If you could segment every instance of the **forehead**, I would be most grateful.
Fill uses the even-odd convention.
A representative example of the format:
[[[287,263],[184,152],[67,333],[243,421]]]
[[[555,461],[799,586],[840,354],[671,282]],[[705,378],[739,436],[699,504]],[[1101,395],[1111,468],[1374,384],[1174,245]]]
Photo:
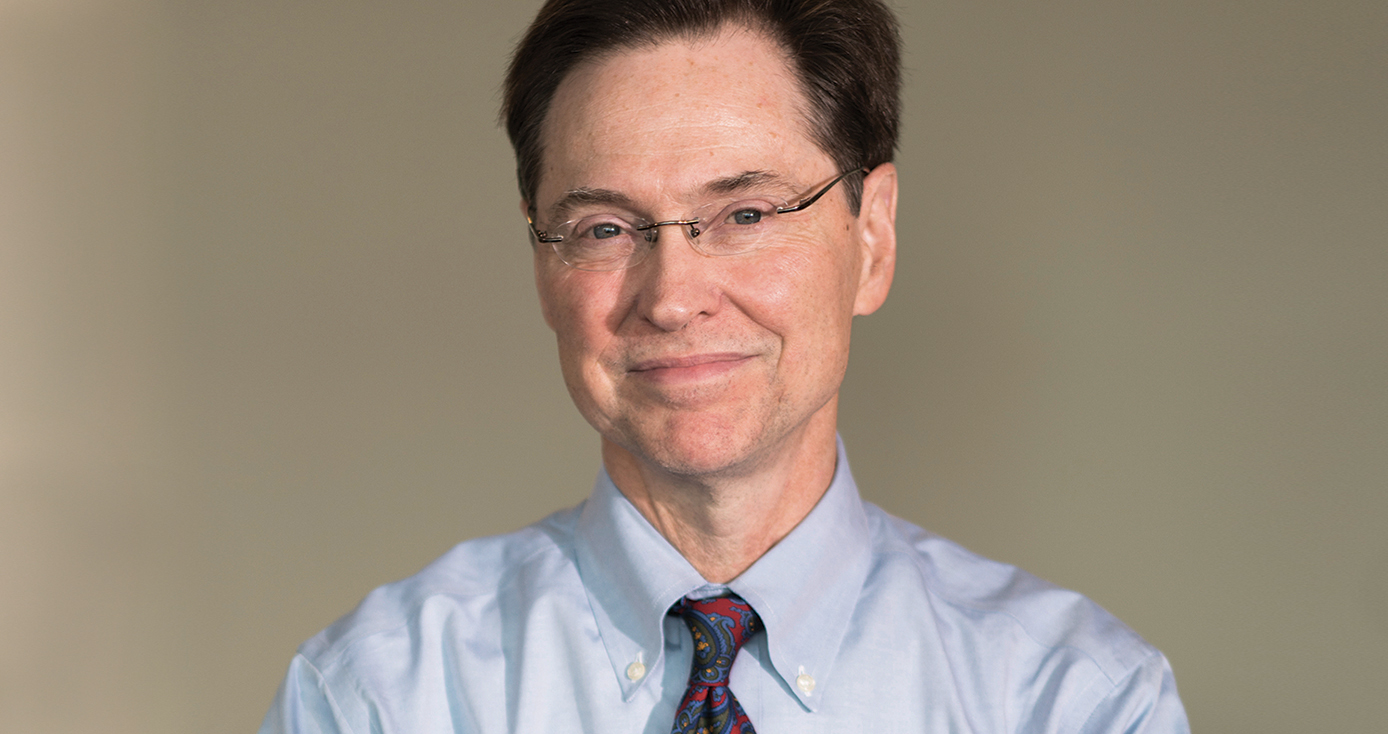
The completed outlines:
[[[653,46],[623,50],[577,66],[557,89],[542,130],[543,157],[536,203],[542,206],[560,192],[576,186],[659,189],[666,192],[688,191],[707,181],[751,170],[769,170],[791,178],[829,159],[810,138],[806,98],[783,50],[763,34],[741,27],[727,27],[703,38],[676,38]]]

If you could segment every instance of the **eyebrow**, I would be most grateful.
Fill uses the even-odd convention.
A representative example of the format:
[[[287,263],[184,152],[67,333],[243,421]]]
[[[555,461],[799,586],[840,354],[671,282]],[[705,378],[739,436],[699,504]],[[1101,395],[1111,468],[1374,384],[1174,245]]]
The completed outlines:
[[[548,209],[550,221],[565,221],[570,213],[581,206],[597,204],[614,205],[629,209],[633,209],[633,203],[631,199],[622,193],[607,189],[583,187],[566,191],[562,197]]]
[[[631,211],[637,207],[632,199],[621,192],[600,188],[580,187],[565,192],[548,210],[549,221],[565,221],[577,208],[593,205],[611,205]],[[705,195],[725,195],[772,187],[782,187],[789,191],[795,187],[783,176],[774,172],[762,170],[754,170],[712,180],[701,187]]]
[[[723,195],[755,189],[763,189],[776,184],[790,188],[789,184],[783,176],[773,172],[761,170],[747,171],[731,176],[713,180],[703,187],[705,191],[711,194],[719,194]]]

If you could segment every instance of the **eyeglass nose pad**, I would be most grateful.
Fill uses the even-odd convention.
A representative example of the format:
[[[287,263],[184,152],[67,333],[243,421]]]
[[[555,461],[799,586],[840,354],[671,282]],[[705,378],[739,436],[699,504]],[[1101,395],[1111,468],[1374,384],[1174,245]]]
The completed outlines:
[[[637,229],[643,233],[648,243],[654,243],[658,238],[660,228],[666,226],[688,226],[690,239],[696,238],[703,232],[698,227],[699,219],[691,219],[689,220],[675,220],[656,222],[638,227]]]

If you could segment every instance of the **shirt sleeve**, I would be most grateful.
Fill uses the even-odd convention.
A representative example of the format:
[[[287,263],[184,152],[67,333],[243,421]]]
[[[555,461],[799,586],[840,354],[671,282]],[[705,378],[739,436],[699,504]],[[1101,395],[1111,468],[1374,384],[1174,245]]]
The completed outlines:
[[[259,734],[354,734],[334,702],[320,671],[302,655],[296,655],[270,709],[267,713],[259,730]]]
[[[1101,700],[1079,730],[1080,734],[1189,734],[1190,727],[1177,691],[1173,672],[1166,658],[1159,653],[1155,653],[1116,684],[1110,694]]]

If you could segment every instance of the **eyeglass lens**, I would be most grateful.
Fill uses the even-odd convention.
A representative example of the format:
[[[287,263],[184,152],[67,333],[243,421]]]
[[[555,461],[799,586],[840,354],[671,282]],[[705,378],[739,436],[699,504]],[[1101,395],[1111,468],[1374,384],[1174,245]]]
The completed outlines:
[[[851,172],[837,177],[812,197],[801,200],[806,203],[794,207],[786,201],[767,197],[752,197],[729,202],[715,202],[701,207],[682,220],[655,223],[640,218],[607,214],[591,215],[567,222],[553,231],[552,246],[561,259],[570,266],[584,270],[607,271],[630,268],[642,261],[658,240],[662,228],[682,229],[690,243],[697,251],[710,256],[731,256],[761,249],[781,237],[788,227],[795,226],[795,218],[777,210],[802,210]]]

